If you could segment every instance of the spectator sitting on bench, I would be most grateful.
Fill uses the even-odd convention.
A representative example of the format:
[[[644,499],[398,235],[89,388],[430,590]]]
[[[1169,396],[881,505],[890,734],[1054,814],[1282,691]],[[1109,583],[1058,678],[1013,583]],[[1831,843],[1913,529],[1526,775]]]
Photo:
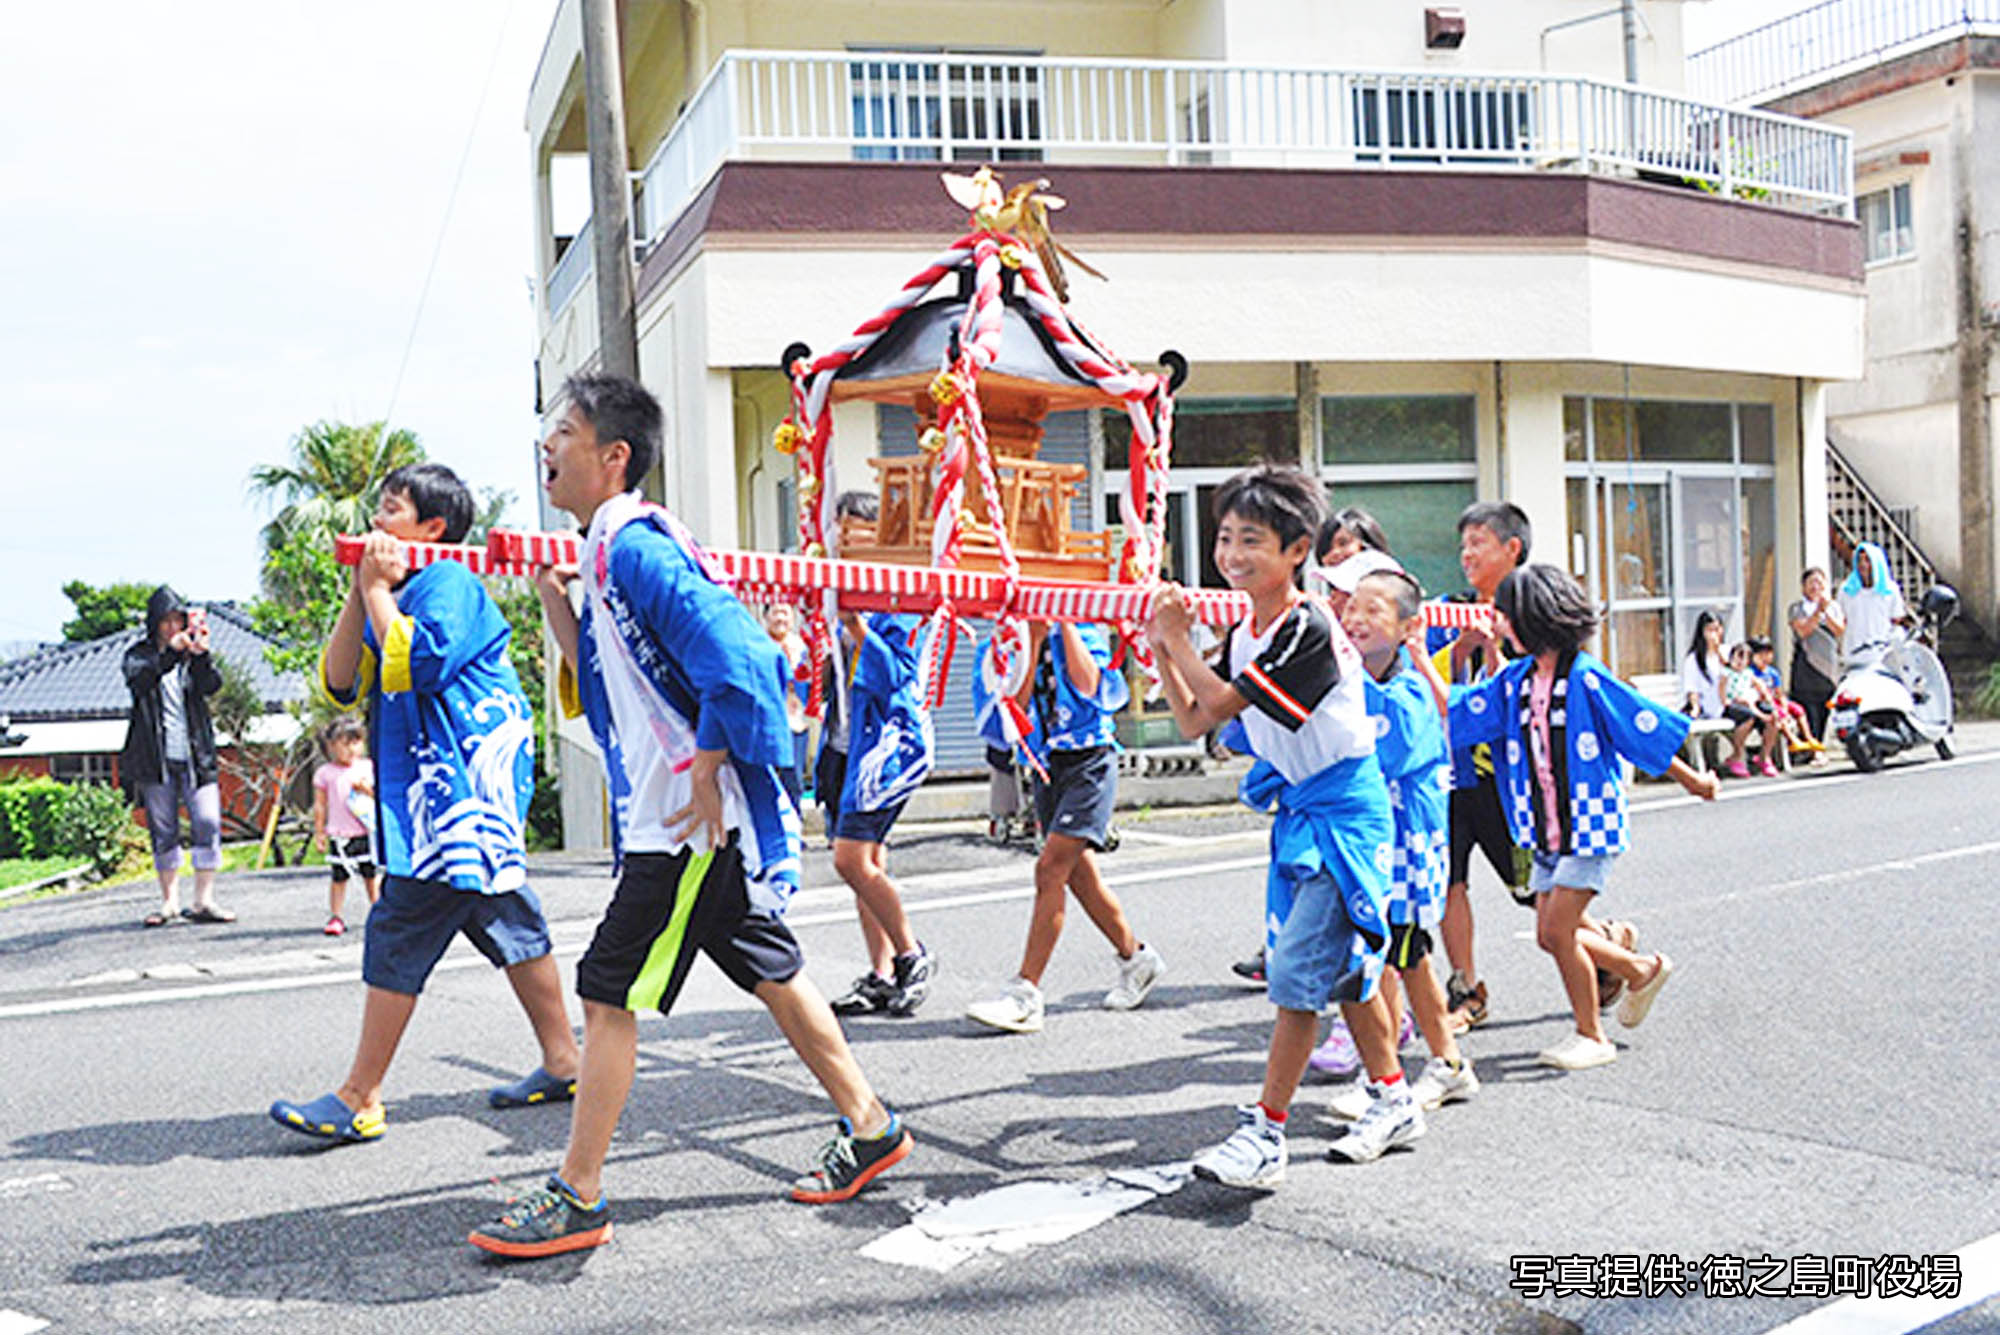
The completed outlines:
[[[1697,619],[1691,644],[1681,668],[1684,711],[1698,720],[1726,719],[1733,727],[1731,737],[1732,751],[1724,769],[1734,777],[1748,777],[1747,742],[1760,719],[1747,707],[1725,703],[1723,686],[1728,670],[1723,647],[1726,627],[1714,611],[1704,610]]]
[[[1780,715],[1763,697],[1760,680],[1752,664],[1752,651],[1749,643],[1737,643],[1729,652],[1729,669],[1723,688],[1725,711],[1737,706],[1750,710],[1763,737],[1762,753],[1759,763],[1759,772],[1766,776],[1775,776],[1781,725]]]

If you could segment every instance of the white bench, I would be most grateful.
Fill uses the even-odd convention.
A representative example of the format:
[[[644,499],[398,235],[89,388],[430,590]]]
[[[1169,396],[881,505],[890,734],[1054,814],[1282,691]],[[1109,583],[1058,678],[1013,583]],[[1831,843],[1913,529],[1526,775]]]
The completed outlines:
[[[1712,763],[1707,754],[1709,740],[1725,741],[1734,731],[1734,725],[1726,719],[1690,719],[1691,726],[1681,753],[1696,772],[1704,773],[1720,765],[1720,752]],[[1635,676],[1630,683],[1644,696],[1672,712],[1681,712],[1685,701],[1678,674],[1663,673]]]

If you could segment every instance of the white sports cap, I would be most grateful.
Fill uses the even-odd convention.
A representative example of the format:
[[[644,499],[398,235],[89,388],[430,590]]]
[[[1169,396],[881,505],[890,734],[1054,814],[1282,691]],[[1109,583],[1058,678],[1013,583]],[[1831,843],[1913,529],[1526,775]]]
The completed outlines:
[[[1323,572],[1327,583],[1334,589],[1343,593],[1352,594],[1364,576],[1383,571],[1403,572],[1401,565],[1388,555],[1370,548],[1365,548]]]

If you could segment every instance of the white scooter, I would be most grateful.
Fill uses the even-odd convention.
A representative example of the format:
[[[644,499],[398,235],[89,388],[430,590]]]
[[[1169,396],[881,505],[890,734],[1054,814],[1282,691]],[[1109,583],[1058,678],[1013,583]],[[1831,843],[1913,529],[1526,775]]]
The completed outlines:
[[[1947,585],[1934,586],[1921,601],[1918,628],[1894,627],[1891,639],[1864,646],[1855,660],[1850,661],[1831,701],[1831,727],[1859,771],[1870,773],[1880,770],[1889,754],[1930,744],[1942,759],[1952,758],[1950,735],[1955,717],[1951,683],[1943,665],[1927,641],[1956,615],[1959,598]]]

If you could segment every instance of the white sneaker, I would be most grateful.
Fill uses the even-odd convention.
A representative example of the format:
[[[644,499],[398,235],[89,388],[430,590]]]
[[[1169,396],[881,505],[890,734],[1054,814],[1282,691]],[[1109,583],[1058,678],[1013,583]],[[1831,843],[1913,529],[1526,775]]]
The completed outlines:
[[[1565,1070],[1582,1070],[1613,1063],[1618,1057],[1617,1049],[1608,1041],[1591,1039],[1573,1031],[1561,1041],[1538,1054],[1537,1061],[1543,1065]]]
[[[1460,1067],[1455,1071],[1444,1058],[1434,1056],[1429,1059],[1411,1090],[1412,1097],[1426,1110],[1434,1110],[1446,1103],[1468,1100],[1479,1092],[1480,1084],[1470,1059],[1461,1055]]]
[[[1283,1127],[1270,1121],[1259,1104],[1239,1106],[1237,1129],[1223,1142],[1197,1156],[1191,1164],[1195,1176],[1224,1185],[1249,1188],[1272,1188],[1282,1182],[1288,1159]]]
[[[1373,1161],[1390,1149],[1408,1145],[1424,1135],[1427,1129],[1423,1112],[1407,1084],[1398,1085],[1392,1092],[1377,1084],[1369,1084],[1365,1092],[1371,1104],[1359,1119],[1328,1148],[1329,1158],[1357,1163]]]
[[[1131,957],[1118,959],[1119,981],[1103,998],[1103,1007],[1115,1010],[1132,1010],[1142,1004],[1158,980],[1166,971],[1165,961],[1150,945],[1140,944]]]
[[[1351,1122],[1360,1120],[1374,1103],[1369,1093],[1369,1083],[1364,1074],[1331,1100],[1326,1108],[1329,1115],[1340,1120]]]
[[[1044,1000],[1039,986],[1025,979],[1016,978],[998,995],[972,1004],[966,1009],[968,1017],[980,1023],[996,1028],[1013,1032],[1027,1033],[1041,1031],[1044,1019]]]

